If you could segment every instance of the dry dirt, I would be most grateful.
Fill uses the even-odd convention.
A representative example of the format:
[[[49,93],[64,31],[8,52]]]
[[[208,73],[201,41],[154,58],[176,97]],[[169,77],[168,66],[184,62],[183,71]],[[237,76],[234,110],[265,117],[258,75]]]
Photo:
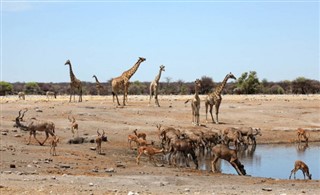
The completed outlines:
[[[136,151],[128,149],[127,136],[135,129],[147,133],[147,140],[153,140],[159,145],[156,124],[171,126],[181,129],[223,129],[227,127],[261,127],[263,135],[257,138],[257,143],[285,143],[292,142],[296,139],[295,130],[300,127],[310,130],[310,141],[320,141],[320,95],[300,96],[264,96],[260,95],[252,96],[239,96],[225,95],[220,108],[220,125],[205,122],[205,107],[202,100],[200,118],[202,127],[194,127],[191,123],[191,109],[190,104],[185,105],[184,101],[193,96],[160,96],[161,107],[148,106],[148,96],[129,96],[129,105],[124,107],[116,107],[110,96],[84,96],[82,103],[68,102],[68,96],[60,96],[56,99],[47,100],[45,96],[26,96],[26,100],[18,100],[17,96],[1,97],[1,171],[0,194],[136,194],[302,194],[320,194],[319,180],[284,180],[235,175],[195,170],[193,163],[190,168],[176,168],[164,163],[164,166],[155,166],[142,156],[140,165],[135,164]],[[49,155],[51,136],[44,146],[40,146],[33,138],[30,145],[26,145],[29,134],[13,127],[14,120],[19,110],[24,108],[30,109],[25,116],[25,121],[33,117],[54,122],[56,127],[56,133],[61,139],[57,149],[57,156]],[[66,142],[71,138],[70,124],[67,118],[71,114],[75,116],[79,125],[79,136],[95,136],[98,129],[106,131],[109,142],[102,143],[102,151],[106,154],[98,155],[91,147],[95,148],[95,143],[74,144],[70,145]],[[41,140],[45,139],[44,133],[40,133],[36,136]],[[160,156],[157,163],[161,165]]]

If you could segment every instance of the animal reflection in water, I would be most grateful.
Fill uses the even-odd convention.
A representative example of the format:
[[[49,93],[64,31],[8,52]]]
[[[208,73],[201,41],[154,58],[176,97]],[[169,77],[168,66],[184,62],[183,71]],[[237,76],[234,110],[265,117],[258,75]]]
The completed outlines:
[[[296,147],[297,151],[300,152],[305,152],[308,147],[309,149],[309,146],[307,142],[303,143],[298,143],[298,145]]]

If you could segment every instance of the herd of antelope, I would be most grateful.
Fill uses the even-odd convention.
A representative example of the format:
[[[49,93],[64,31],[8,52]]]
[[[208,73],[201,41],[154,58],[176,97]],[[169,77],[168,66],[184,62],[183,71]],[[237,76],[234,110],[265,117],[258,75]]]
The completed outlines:
[[[239,175],[246,175],[246,171],[237,156],[237,152],[241,146],[245,148],[249,145],[256,146],[256,136],[258,135],[262,136],[260,128],[228,128],[221,130],[213,130],[207,131],[199,130],[195,131],[189,130],[180,130],[173,127],[162,127],[161,125],[157,125],[160,147],[156,149],[154,141],[147,142],[147,134],[142,132],[137,132],[137,129],[133,130],[133,134],[128,135],[128,144],[130,149],[132,149],[132,141],[136,144],[138,154],[136,158],[137,165],[140,163],[140,157],[144,155],[148,156],[150,161],[152,160],[155,165],[154,155],[162,153],[167,156],[167,160],[170,166],[173,163],[175,167],[178,162],[184,162],[186,166],[190,166],[188,160],[191,157],[195,165],[195,168],[198,169],[198,159],[200,155],[207,154],[211,155],[211,167],[213,172],[217,172],[216,164],[219,158],[227,161],[232,165]],[[50,152],[54,157],[56,154],[56,148],[60,138],[55,135],[55,126],[53,122],[47,121],[40,121],[35,118],[31,118],[29,122],[24,121],[24,116],[28,109],[20,110],[18,117],[16,117],[14,126],[30,133],[28,144],[29,146],[32,135],[40,145],[44,145],[50,134],[53,137],[50,143],[51,147]],[[299,170],[303,172],[304,178],[312,179],[308,167],[304,162],[297,160],[294,165],[294,168],[291,172],[289,179]],[[307,131],[301,128],[297,128],[297,139],[300,144],[303,141],[308,143],[309,135]],[[105,132],[101,133],[97,130],[96,147],[97,154],[102,154],[101,148],[103,136],[105,138]],[[70,128],[74,138],[75,130],[78,137],[78,124],[73,115],[71,120],[70,116],[67,116],[71,124]],[[36,137],[36,131],[45,132],[46,136],[45,140],[41,143]],[[230,149],[229,145],[231,141],[235,149]]]
[[[197,170],[199,168],[198,159],[206,155],[210,155],[212,172],[217,172],[217,160],[223,159],[229,162],[234,168],[239,175],[246,175],[246,171],[243,164],[242,165],[237,155],[238,151],[248,148],[249,145],[256,147],[256,136],[262,136],[261,128],[237,128],[231,127],[220,130],[216,129],[206,130],[201,129],[193,130],[183,130],[172,127],[162,127],[159,123],[156,127],[159,138],[157,142],[153,140],[148,141],[146,132],[138,132],[137,128],[127,138],[129,150],[133,150],[132,143],[135,143],[137,152],[136,163],[139,164],[142,155],[146,155],[156,165],[154,157],[157,154],[163,154],[162,160],[173,166],[185,166],[190,167],[189,160],[191,158]],[[59,143],[59,138],[55,133],[55,124],[50,121],[44,121],[32,118],[25,122],[24,117],[28,109],[23,109],[18,112],[18,117],[16,117],[14,126],[22,130],[29,131],[29,139],[27,144],[30,144],[32,135],[40,145],[44,145],[50,135],[52,136],[50,152],[55,157],[57,144]],[[299,170],[303,172],[304,178],[312,179],[308,167],[304,162],[297,160],[291,173],[289,179]],[[304,142],[308,143],[310,135],[305,129],[298,128],[296,132],[298,143]],[[74,116],[68,116],[71,132],[73,137],[78,137],[78,124]],[[97,153],[102,155],[102,142],[105,137],[105,132],[101,133],[97,130],[97,136],[95,140]],[[36,131],[45,133],[46,137],[44,141],[39,141],[36,136]],[[234,149],[229,146],[231,142]]]

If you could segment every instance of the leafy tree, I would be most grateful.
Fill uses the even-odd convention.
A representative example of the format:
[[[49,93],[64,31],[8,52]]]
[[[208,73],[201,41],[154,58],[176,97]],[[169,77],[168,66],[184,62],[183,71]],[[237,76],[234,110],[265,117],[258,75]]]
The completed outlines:
[[[307,79],[304,77],[299,77],[292,81],[292,93],[301,94],[318,93],[319,93],[320,89],[319,81],[318,81]]]
[[[141,81],[135,81],[132,83],[130,83],[128,92],[129,94],[133,94],[138,95],[147,94],[147,85],[144,85],[146,84],[139,82]]]
[[[164,93],[167,94],[174,94],[176,92],[174,88],[174,86],[171,82],[172,78],[170,77],[166,77],[164,78],[166,81],[164,87]]]
[[[6,95],[8,93],[12,93],[13,89],[13,85],[9,83],[4,81],[0,81],[0,95]]]
[[[35,82],[29,82],[25,84],[25,90],[27,94],[40,94],[41,91],[39,85]]]
[[[214,83],[211,77],[203,76],[202,75],[201,82],[201,88],[202,94],[207,94],[211,91],[214,86]]]
[[[269,89],[269,93],[272,94],[284,94],[285,91],[284,90],[280,85],[276,84],[274,85]]]
[[[254,94],[258,92],[261,88],[259,80],[255,71],[251,71],[248,73],[249,72],[245,72],[238,78],[237,83],[237,89],[238,87],[240,91],[246,94]]]

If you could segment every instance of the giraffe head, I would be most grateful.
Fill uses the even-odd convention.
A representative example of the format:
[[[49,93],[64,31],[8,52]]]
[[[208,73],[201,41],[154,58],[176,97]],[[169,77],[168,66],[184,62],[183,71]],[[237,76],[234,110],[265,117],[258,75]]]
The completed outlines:
[[[142,62],[146,60],[146,58],[140,57],[139,56],[139,60]]]
[[[231,72],[228,74],[228,78],[231,78],[236,80],[237,79]]]
[[[195,84],[196,88],[200,89],[201,87],[201,80],[197,79],[196,78]]]
[[[92,78],[95,78],[97,76],[95,75],[94,74]]]
[[[165,71],[165,66],[163,65],[160,66],[160,71]]]
[[[71,63],[69,59],[65,62],[64,66],[65,65],[71,65]]]

